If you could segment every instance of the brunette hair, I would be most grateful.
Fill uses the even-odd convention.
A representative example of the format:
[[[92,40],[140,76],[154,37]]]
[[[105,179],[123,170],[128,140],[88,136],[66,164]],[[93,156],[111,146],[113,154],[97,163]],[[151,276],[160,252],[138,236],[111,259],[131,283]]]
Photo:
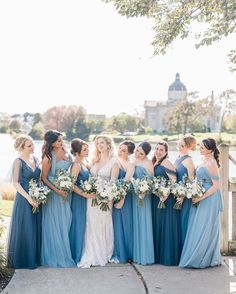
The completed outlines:
[[[88,145],[84,140],[77,138],[76,138],[72,140],[71,145],[71,153],[74,157],[77,153],[80,154],[81,152],[83,144],[84,145],[88,146]]]
[[[52,130],[47,130],[44,136],[44,144],[42,148],[42,158],[46,157],[51,160],[52,156],[52,151],[53,149],[52,144],[58,140],[58,138],[62,136],[62,133],[58,132],[60,131]]]
[[[218,168],[219,167],[221,166],[219,158],[220,156],[220,152],[218,148],[217,147],[215,139],[211,138],[206,138],[202,140],[202,142],[206,149],[207,149],[211,151],[212,151],[214,157],[217,163]]]
[[[157,141],[156,148],[159,144],[160,145],[164,146],[166,152],[165,156],[162,157],[158,162],[157,161],[155,154],[152,159],[153,166],[156,162],[158,163],[156,164],[159,165],[167,158],[168,158],[168,145],[166,141],[159,141],[158,143]]]

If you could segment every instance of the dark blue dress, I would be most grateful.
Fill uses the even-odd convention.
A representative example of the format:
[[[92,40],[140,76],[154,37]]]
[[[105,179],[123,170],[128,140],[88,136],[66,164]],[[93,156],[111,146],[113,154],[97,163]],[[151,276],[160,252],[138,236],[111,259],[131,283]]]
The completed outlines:
[[[114,251],[113,258],[117,259],[121,263],[125,263],[130,260],[132,260],[133,255],[132,250],[133,252],[133,236],[132,201],[132,194],[128,193],[125,198],[124,204],[122,208],[120,209],[113,207],[112,218],[113,216],[114,238]],[[119,169],[119,179],[124,178],[126,173],[123,169]]]
[[[181,246],[180,223],[180,211],[173,208],[175,202],[173,195],[169,195],[165,203],[166,208],[162,209],[157,208],[160,198],[154,195],[152,197],[152,205],[153,227],[154,248],[155,258],[155,263],[171,266],[178,265],[180,259],[181,251]],[[175,172],[161,165],[156,165],[154,169],[154,176],[160,176],[169,179],[167,172],[171,174],[175,174]]]
[[[70,239],[70,243],[72,256],[73,259],[77,264],[80,260],[82,255],[82,251],[83,249],[85,232],[86,220],[87,199],[84,197],[79,195],[74,192],[72,194],[71,208],[72,212],[72,221],[69,235]],[[84,181],[88,180],[89,176],[89,171],[85,166],[81,164],[81,170],[79,175],[78,176],[76,184],[79,187],[81,187],[80,181]]]
[[[40,265],[41,232],[41,208],[38,213],[33,214],[32,207],[26,199],[17,191],[15,198],[10,229],[8,247],[8,266],[14,268],[18,268],[33,269]],[[34,170],[23,160],[19,158],[21,162],[21,166],[19,176],[19,183],[27,193],[29,189],[29,182],[32,178],[38,181],[40,176],[41,171],[38,162],[35,157],[36,169]]]
[[[182,246],[180,247],[183,247],[187,231],[189,215],[190,209],[192,205],[192,200],[187,198],[185,198],[182,205],[182,209],[180,211],[180,216],[181,236],[181,242]],[[188,155],[184,155],[183,157],[177,158],[174,164],[176,168],[177,183],[182,181],[184,176],[187,175],[188,177],[188,171],[187,169],[182,163],[185,159],[191,157]]]

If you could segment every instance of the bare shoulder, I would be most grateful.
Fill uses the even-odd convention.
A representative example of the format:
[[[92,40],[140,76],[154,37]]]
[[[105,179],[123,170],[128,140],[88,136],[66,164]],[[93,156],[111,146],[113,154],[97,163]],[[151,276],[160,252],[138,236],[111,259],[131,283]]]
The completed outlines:
[[[195,165],[193,160],[191,156],[187,158],[183,161],[184,166],[189,167],[195,168]]]
[[[167,158],[164,160],[163,159],[162,165],[167,168],[171,170],[175,171],[176,169],[172,162]]]
[[[215,160],[208,162],[206,166],[206,167],[211,175],[215,176],[219,176],[219,169]]]

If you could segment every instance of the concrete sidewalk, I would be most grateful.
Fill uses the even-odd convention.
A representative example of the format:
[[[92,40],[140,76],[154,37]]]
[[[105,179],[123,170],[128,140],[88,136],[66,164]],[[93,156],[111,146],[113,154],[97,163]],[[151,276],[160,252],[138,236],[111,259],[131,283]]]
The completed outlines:
[[[148,266],[109,264],[104,267],[93,267],[89,269],[84,269],[72,268],[68,269],[40,268],[33,270],[17,270],[9,284],[3,291],[4,294],[60,294],[64,293],[73,294],[114,294],[132,294],[152,294],[156,293],[167,294],[228,294],[236,293],[236,257],[224,257],[223,265],[215,268],[199,269],[181,269],[177,267],[169,267],[157,265]]]

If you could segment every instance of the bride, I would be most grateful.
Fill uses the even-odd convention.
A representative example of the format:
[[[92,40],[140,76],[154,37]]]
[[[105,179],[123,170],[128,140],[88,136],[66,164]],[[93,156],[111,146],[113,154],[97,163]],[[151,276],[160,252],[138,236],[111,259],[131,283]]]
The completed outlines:
[[[87,199],[87,215],[86,224],[85,241],[81,261],[76,265],[80,268],[88,268],[91,266],[105,266],[110,261],[113,254],[114,244],[114,240],[112,218],[111,210],[106,211],[102,211],[99,206],[91,206],[92,199]],[[118,178],[119,168],[116,157],[114,155],[114,143],[108,136],[100,135],[95,138],[95,146],[94,157],[92,161],[92,165],[90,171],[93,176],[98,176],[105,180]]]

